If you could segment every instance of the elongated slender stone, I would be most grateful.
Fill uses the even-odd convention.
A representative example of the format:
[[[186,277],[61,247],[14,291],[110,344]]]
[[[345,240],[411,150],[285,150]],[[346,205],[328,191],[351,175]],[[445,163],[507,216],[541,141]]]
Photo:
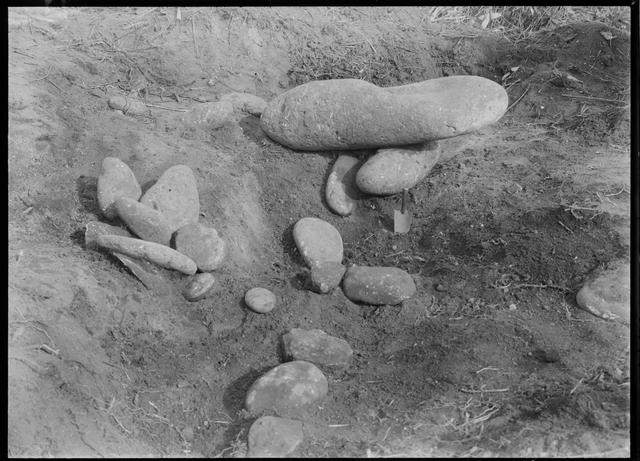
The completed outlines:
[[[172,233],[171,226],[164,214],[137,201],[126,197],[118,197],[115,202],[115,206],[119,217],[124,221],[128,228],[132,231],[139,237],[144,240],[169,246]]]

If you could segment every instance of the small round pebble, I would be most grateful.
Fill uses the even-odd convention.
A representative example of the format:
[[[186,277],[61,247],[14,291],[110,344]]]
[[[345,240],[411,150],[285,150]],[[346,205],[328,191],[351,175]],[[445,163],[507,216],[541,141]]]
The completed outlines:
[[[258,313],[266,313],[271,311],[275,307],[276,299],[274,293],[267,289],[259,287],[254,287],[245,293],[245,302],[249,308]]]
[[[213,274],[209,272],[205,272],[194,275],[192,279],[185,289],[184,294],[185,298],[190,301],[197,301],[205,298],[215,282],[215,278]]]

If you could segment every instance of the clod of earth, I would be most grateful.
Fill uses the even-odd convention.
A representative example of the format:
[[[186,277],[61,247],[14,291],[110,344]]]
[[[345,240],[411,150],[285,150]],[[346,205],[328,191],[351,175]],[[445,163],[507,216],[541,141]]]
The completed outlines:
[[[425,178],[440,158],[441,150],[437,141],[428,141],[427,143],[413,146],[408,146],[401,148],[390,148],[380,149],[361,166],[356,175],[356,184],[361,191],[375,195],[385,195],[398,193],[413,187]]]
[[[383,267],[351,266],[347,271],[343,279],[343,290],[345,295],[351,300],[357,302],[362,302],[375,305],[394,305],[410,298],[415,294],[417,289],[414,281],[410,274],[401,269],[393,267]]]
[[[357,201],[362,195],[356,186],[355,180],[359,165],[359,160],[357,157],[345,154],[338,157],[333,166],[326,183],[325,196],[328,207],[334,212],[342,216],[347,216],[353,213],[357,205]]]
[[[453,76],[434,79],[407,85],[385,88],[357,79],[314,81],[301,85],[286,92],[269,102],[261,118],[262,129],[274,140],[292,149],[311,150],[358,149],[404,146],[461,135],[494,123],[505,113],[508,105],[508,95],[502,86],[488,79],[476,76]]]
[[[104,216],[110,219],[114,219],[117,215],[117,211],[115,207],[115,200],[119,197],[126,197],[134,200],[138,200],[142,194],[141,188],[132,170],[123,162],[119,159],[114,157],[107,157],[103,159],[101,172],[98,178],[97,189],[97,198],[100,209]]]
[[[203,273],[199,273],[194,275],[184,291],[185,298],[190,301],[197,301],[205,298],[209,293],[215,282],[215,278],[213,274],[209,272],[205,272]]]
[[[344,367],[350,364],[353,353],[352,349],[348,343],[344,340],[330,335],[319,329],[306,330],[297,328],[293,328],[282,337],[282,341],[284,354],[287,360],[304,360],[321,366],[338,367]]]
[[[245,400],[245,409],[252,414],[258,414],[268,410],[273,410],[283,415],[289,410],[316,402],[325,397],[328,392],[328,382],[321,370],[311,363],[303,361],[292,361],[277,366],[255,381],[247,392]]]
[[[245,302],[249,308],[258,313],[266,313],[271,311],[275,307],[276,301],[275,294],[269,290],[261,287],[254,287],[247,291],[244,298]]]
[[[109,107],[113,109],[122,111],[125,114],[138,115],[142,115],[147,113],[148,109],[144,102],[140,100],[133,98],[125,96],[117,95],[109,98],[108,103]]]
[[[166,170],[152,187],[140,198],[140,202],[163,213],[169,221],[172,232],[188,224],[198,222],[200,208],[199,197],[196,180],[192,170],[187,165],[175,165]]]
[[[623,261],[618,261],[602,272],[591,277],[579,291],[576,296],[577,304],[583,309],[596,316],[607,319],[619,318],[628,322],[630,318],[631,303],[630,298],[630,264]]]
[[[170,269],[179,271],[188,275],[196,274],[197,268],[196,263],[186,256],[166,246],[151,242],[117,235],[99,235],[95,242],[100,246],[114,251],[119,252],[134,258],[141,258]]]
[[[175,246],[176,250],[192,259],[196,264],[199,270],[204,272],[213,270],[219,267],[223,260],[226,254],[226,245],[224,240],[220,238],[216,230],[198,223],[191,223],[177,230],[175,234]]]
[[[339,285],[346,270],[346,267],[340,263],[332,261],[324,261],[314,265],[311,269],[309,279],[311,289],[321,294],[325,294],[330,292]]]
[[[233,114],[234,107],[232,103],[228,101],[220,101],[216,102],[201,103],[184,115],[183,120],[187,125],[201,126],[205,126],[208,128],[215,129],[220,128],[231,121]]]
[[[272,416],[262,416],[255,421],[249,429],[248,438],[248,457],[266,457],[273,458],[284,457],[293,452],[303,440],[302,422],[296,420]]]
[[[329,223],[321,219],[313,217],[305,217],[296,222],[293,229],[293,237],[297,247],[305,262],[310,268],[323,262],[334,262],[341,263],[343,258],[343,244],[341,236],[337,229]]]
[[[115,202],[116,211],[121,220],[127,225],[127,227],[139,237],[144,240],[169,246],[172,234],[171,226],[164,214],[133,199],[126,197],[118,197]]]
[[[265,100],[255,95],[247,93],[232,92],[234,93],[227,93],[220,98],[220,101],[229,101],[235,110],[242,111],[258,117],[262,114],[267,104]]]

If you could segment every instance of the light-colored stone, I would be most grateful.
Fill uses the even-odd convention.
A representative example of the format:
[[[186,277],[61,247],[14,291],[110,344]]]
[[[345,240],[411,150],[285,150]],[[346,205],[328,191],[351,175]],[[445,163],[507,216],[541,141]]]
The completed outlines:
[[[126,96],[116,95],[109,98],[108,103],[109,107],[113,109],[121,112],[126,115],[141,115],[146,114],[149,110],[143,101],[133,98]]]
[[[259,313],[266,313],[272,311],[276,304],[276,297],[274,293],[267,289],[260,287],[254,287],[247,291],[244,298],[247,306],[252,310]]]
[[[133,199],[125,197],[118,197],[115,202],[115,206],[119,217],[127,226],[130,230],[143,240],[149,241],[169,246],[172,234],[171,226],[167,219],[162,213],[147,206]]]
[[[101,247],[109,249],[126,255],[135,258],[141,258],[159,265],[166,268],[179,271],[188,275],[194,274],[197,270],[196,264],[188,257],[166,246],[152,242],[116,235],[99,235],[95,242]]]
[[[330,292],[339,285],[346,270],[346,267],[341,263],[330,261],[325,261],[319,263],[311,268],[309,280],[310,282],[311,289],[321,294],[325,294]]]
[[[577,304],[583,309],[596,316],[607,319],[613,319],[618,318],[628,322],[630,318],[631,303],[630,294],[631,290],[630,263],[622,261],[617,261],[608,268],[593,275],[590,278],[577,293],[576,298]]]
[[[293,328],[282,337],[282,341],[284,354],[287,360],[301,360],[310,362],[320,366],[337,367],[344,367],[350,364],[353,352],[349,344],[344,340],[330,335],[319,329],[306,330],[297,328]]]
[[[381,305],[385,304],[394,305],[412,297],[415,293],[417,289],[414,281],[410,274],[403,270],[395,267],[365,266],[351,266],[347,271],[343,279],[343,293],[352,301],[376,305]]]
[[[258,414],[267,410],[272,410],[282,414],[289,410],[316,402],[325,397],[328,391],[328,382],[323,373],[314,364],[304,361],[292,361],[277,366],[255,381],[248,391],[245,400],[245,407],[250,414]]]
[[[184,115],[183,120],[186,124],[194,126],[200,126],[212,129],[217,129],[229,123],[232,119],[234,106],[230,101],[218,101],[216,102],[200,103]]]
[[[200,208],[199,197],[196,180],[192,170],[187,165],[176,165],[166,170],[152,187],[140,198],[140,202],[164,214],[170,223],[172,232],[188,224],[198,222]]]
[[[306,217],[301,219],[294,225],[293,232],[293,237],[297,247],[305,262],[310,268],[322,262],[336,262],[341,263],[343,256],[343,243],[339,232],[333,225],[321,219],[313,217]]]
[[[229,101],[233,106],[235,110],[243,111],[255,116],[260,116],[264,110],[267,104],[265,100],[253,94],[236,92],[232,92],[224,95],[219,99],[222,101]]]
[[[356,186],[355,178],[359,167],[359,158],[349,155],[340,155],[334,164],[327,180],[325,191],[325,196],[327,204],[332,211],[342,216],[347,216],[353,213],[357,205],[357,201],[362,195]]]
[[[355,182],[358,188],[365,193],[376,195],[386,195],[398,193],[415,186],[425,178],[439,159],[441,152],[437,141],[429,141],[424,144],[409,146],[402,148],[391,148],[379,149],[374,155],[367,159],[357,172]]]
[[[502,86],[488,79],[476,76],[453,76],[433,79],[402,86],[383,88],[359,79],[347,79],[312,81],[287,91],[269,102],[261,117],[261,127],[270,138],[292,149],[305,150],[331,150],[377,148],[409,145],[461,135],[494,123],[503,116],[508,106],[508,95]]]
[[[185,289],[184,294],[185,298],[190,301],[197,301],[205,298],[210,293],[211,289],[215,283],[215,278],[213,274],[209,272],[205,272],[203,273],[199,273],[194,275]]]
[[[117,216],[117,212],[115,208],[115,200],[119,197],[126,197],[134,200],[138,200],[142,193],[141,188],[132,170],[123,162],[119,159],[114,157],[107,157],[103,159],[101,172],[98,178],[97,191],[98,204],[103,215],[109,219],[113,219]]]
[[[302,423],[296,420],[272,416],[262,416],[255,421],[249,429],[248,440],[248,457],[271,458],[278,458],[287,456],[294,451],[303,439]]]
[[[118,235],[126,237],[132,237],[132,234],[127,229],[97,221],[91,221],[86,224],[85,229],[85,245],[87,249],[94,249],[101,248],[97,243],[97,237],[101,235]]]
[[[226,254],[226,245],[215,229],[196,223],[191,223],[177,230],[175,234],[175,244],[176,250],[189,257],[196,262],[199,270],[204,272],[216,269],[220,266]]]

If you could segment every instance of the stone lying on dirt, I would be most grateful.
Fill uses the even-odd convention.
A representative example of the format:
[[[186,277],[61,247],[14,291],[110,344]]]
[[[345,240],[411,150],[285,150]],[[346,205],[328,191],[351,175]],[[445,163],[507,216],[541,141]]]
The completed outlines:
[[[167,219],[162,213],[147,206],[133,199],[125,197],[118,197],[115,202],[116,211],[121,220],[126,224],[129,229],[139,237],[144,240],[169,246],[172,234],[171,227]]]
[[[114,251],[110,252],[123,263],[148,289],[159,294],[167,294],[170,290],[167,280],[158,272],[157,266],[149,262],[142,259],[132,258],[124,254]],[[126,229],[100,222],[93,221],[86,224],[85,239],[85,245],[87,249],[96,249],[101,248],[97,241],[98,235],[120,235],[126,237],[133,237]]]
[[[119,159],[114,157],[107,157],[103,159],[101,172],[98,178],[97,187],[97,197],[99,206],[103,215],[109,219],[114,219],[117,215],[117,211],[115,208],[115,200],[119,197],[126,197],[134,200],[138,200],[142,194],[141,188],[132,170],[123,162]]]
[[[399,193],[405,188],[412,188],[425,178],[439,159],[441,153],[437,141],[428,141],[427,143],[399,148],[390,148],[380,149],[363,164],[357,172],[355,180],[357,187],[364,192],[375,195],[385,195]]]
[[[346,270],[346,267],[340,263],[332,261],[326,261],[318,263],[311,268],[309,279],[309,284],[312,290],[322,294],[328,293],[339,285]]]
[[[328,382],[323,373],[314,364],[304,361],[292,361],[277,366],[255,381],[248,391],[245,400],[245,409],[252,414],[258,414],[266,410],[272,410],[280,414],[292,409],[318,401],[328,394]]]
[[[319,329],[306,330],[297,328],[293,328],[289,332],[282,336],[282,342],[284,355],[287,360],[301,360],[310,362],[320,366],[339,367],[344,367],[349,365],[353,352],[349,344],[344,340],[330,335]]]
[[[148,109],[144,102],[138,99],[132,98],[125,96],[116,95],[109,98],[108,105],[113,109],[122,111],[125,114],[138,115],[142,115],[148,112]]]
[[[500,119],[507,109],[508,95],[502,86],[488,79],[476,76],[451,76],[390,88],[382,88],[359,79],[341,79],[309,82],[287,91],[268,103],[261,117],[261,128],[274,140],[292,149],[309,150],[361,149],[409,145],[461,135],[491,124]]]
[[[219,267],[225,257],[226,251],[226,245],[215,229],[196,223],[192,223],[178,229],[175,234],[175,246],[176,250],[192,259],[196,264],[199,270],[203,272],[211,271]]]
[[[184,294],[185,298],[190,301],[197,301],[205,298],[209,293],[215,282],[215,278],[213,274],[209,272],[205,272],[203,273],[195,274],[185,289]]]
[[[363,302],[368,304],[381,305],[385,304],[392,305],[398,304],[404,300],[411,298],[415,293],[417,289],[414,281],[410,274],[401,269],[393,267],[367,266],[351,266],[347,271],[343,279],[343,292],[349,299],[355,302]]]
[[[301,219],[294,225],[293,232],[293,237],[297,247],[305,262],[311,268],[319,263],[328,261],[341,263],[343,256],[343,243],[340,234],[336,228],[329,223],[321,219],[313,217],[306,217]]]
[[[258,313],[266,313],[271,311],[275,307],[276,301],[275,294],[269,290],[261,287],[254,287],[246,292],[244,300],[248,307],[252,310]]]
[[[200,103],[183,116],[183,122],[189,125],[198,126],[202,126],[213,129],[217,129],[229,123],[232,119],[234,107],[232,103],[228,101],[219,101],[215,102]]]
[[[293,452],[303,440],[302,422],[296,420],[272,416],[262,416],[255,421],[250,427],[248,435],[248,457],[256,457],[275,458],[284,457]]]
[[[342,216],[347,216],[353,213],[361,194],[356,186],[355,180],[358,169],[359,160],[357,157],[349,155],[340,155],[334,164],[326,183],[325,196],[327,204],[332,211]]]
[[[200,207],[198,189],[193,171],[187,165],[176,165],[166,170],[152,187],[140,198],[140,202],[163,213],[169,221],[172,232],[188,224],[198,222]]]
[[[630,264],[623,261],[618,261],[612,265],[607,269],[593,275],[578,292],[576,296],[577,304],[583,309],[596,316],[606,319],[610,319],[619,318],[628,322],[630,319],[631,304],[630,299]]]
[[[230,102],[235,110],[246,112],[255,116],[261,116],[267,104],[265,100],[255,95],[248,93],[233,92],[223,95],[220,99],[220,101],[226,101]]]
[[[99,235],[95,242],[100,246],[126,255],[135,258],[141,258],[167,268],[178,271],[192,276],[198,270],[195,262],[186,256],[166,246],[159,244],[142,240],[116,235]]]

